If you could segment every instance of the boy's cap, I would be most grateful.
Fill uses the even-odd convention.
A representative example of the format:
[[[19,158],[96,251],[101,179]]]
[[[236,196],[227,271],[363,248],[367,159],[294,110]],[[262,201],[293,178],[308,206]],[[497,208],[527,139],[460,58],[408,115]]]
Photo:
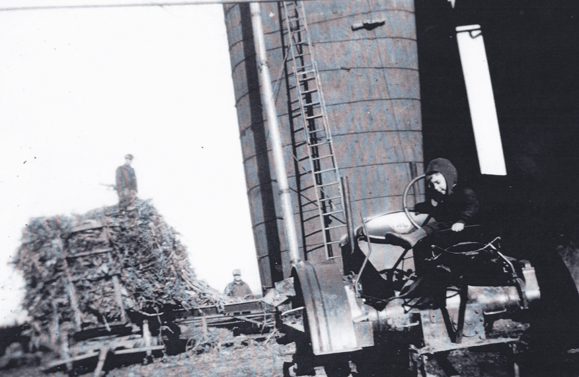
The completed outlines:
[[[240,269],[237,269],[233,270],[233,276],[239,275],[240,276],[241,276],[241,272]]]
[[[458,175],[457,171],[455,167],[449,160],[442,158],[438,158],[433,160],[429,163],[425,174],[427,176],[437,172],[442,174],[446,181],[448,189],[447,192],[447,196],[452,191],[452,187],[457,183],[458,179]]]
[[[132,154],[127,154],[126,156],[125,154],[125,159],[133,160],[133,158],[134,158]]]

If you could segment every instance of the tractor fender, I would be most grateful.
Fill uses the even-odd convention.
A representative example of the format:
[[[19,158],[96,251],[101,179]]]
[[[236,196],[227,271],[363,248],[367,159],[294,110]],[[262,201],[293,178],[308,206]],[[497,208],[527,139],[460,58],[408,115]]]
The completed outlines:
[[[338,263],[331,260],[314,264],[307,261],[300,262],[294,266],[292,274],[297,280],[296,288],[302,291],[296,293],[302,295],[307,316],[307,323],[311,340],[312,350],[315,355],[322,355],[356,351],[361,349],[357,342],[356,331],[352,318],[352,314],[344,284]]]

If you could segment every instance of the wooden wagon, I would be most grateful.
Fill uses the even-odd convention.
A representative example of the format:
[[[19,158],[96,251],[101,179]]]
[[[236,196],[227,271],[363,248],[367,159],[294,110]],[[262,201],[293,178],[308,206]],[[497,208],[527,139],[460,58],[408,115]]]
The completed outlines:
[[[100,376],[108,355],[142,354],[147,359],[155,351],[163,351],[165,347],[159,337],[152,337],[147,320],[136,321],[131,319],[125,307],[123,296],[123,288],[120,282],[122,263],[117,260],[119,256],[111,242],[107,220],[104,214],[95,219],[76,221],[71,232],[63,236],[63,250],[67,250],[64,263],[65,281],[68,298],[70,318],[64,322],[55,307],[53,327],[53,335],[58,338],[60,346],[58,358],[46,364],[44,370],[48,371],[65,368],[70,371],[81,363],[93,365],[96,360],[95,377]],[[78,252],[75,243],[79,235],[87,236],[92,244],[98,246],[87,251]],[[88,301],[86,295],[91,295]]]

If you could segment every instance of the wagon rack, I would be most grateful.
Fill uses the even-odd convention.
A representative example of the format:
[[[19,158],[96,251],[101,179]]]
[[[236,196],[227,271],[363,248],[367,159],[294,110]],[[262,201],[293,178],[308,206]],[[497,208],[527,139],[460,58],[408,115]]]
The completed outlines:
[[[228,303],[220,303],[213,305],[200,306],[189,310],[182,310],[175,313],[175,322],[181,330],[180,339],[188,341],[194,337],[194,329],[200,328],[204,336],[207,337],[209,328],[226,328],[234,331],[235,335],[243,334],[258,338],[273,328],[275,324],[274,316],[275,312],[275,308],[260,300],[249,300],[247,301]]]
[[[74,246],[66,247],[67,253],[64,264],[67,290],[69,302],[73,314],[72,322],[59,323],[55,311],[55,332],[60,335],[60,358],[52,361],[44,368],[45,372],[64,367],[70,371],[80,361],[94,358],[98,360],[94,373],[95,377],[100,376],[109,352],[118,355],[145,353],[146,358],[151,356],[153,351],[161,351],[165,348],[160,339],[151,335],[147,320],[143,321],[140,327],[131,321],[123,304],[122,290],[119,278],[121,271],[121,263],[115,263],[115,255],[109,235],[109,225],[104,214],[99,218],[83,221],[74,225],[72,231],[62,237],[65,245],[70,246],[70,240],[77,234],[88,231],[97,232],[99,242],[103,247],[85,252],[76,252]],[[108,321],[103,314],[97,324],[88,326],[82,322],[83,312],[79,306],[77,289],[79,281],[87,281],[93,284],[98,284],[109,289],[113,289],[118,317],[113,321]],[[80,271],[76,266],[91,258],[95,268],[87,271]],[[107,267],[106,262],[117,267],[111,268]]]

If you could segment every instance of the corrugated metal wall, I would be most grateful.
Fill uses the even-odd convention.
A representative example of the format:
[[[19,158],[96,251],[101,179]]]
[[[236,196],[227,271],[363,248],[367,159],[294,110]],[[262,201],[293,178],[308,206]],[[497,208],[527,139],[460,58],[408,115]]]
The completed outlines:
[[[354,222],[360,225],[360,212],[366,217],[402,208],[402,195],[406,184],[411,178],[411,163],[415,163],[419,174],[423,169],[422,136],[416,32],[413,0],[393,0],[389,1],[360,1],[305,2],[306,15],[318,65],[333,136],[336,157],[342,175],[349,178]],[[257,253],[263,287],[268,287],[290,273],[289,258],[283,228],[281,210],[261,96],[249,7],[241,4],[224,6],[244,163]],[[270,3],[261,6],[269,61],[282,135],[286,146],[286,163],[291,187],[296,190],[296,168],[292,155],[292,118],[288,116],[291,94],[285,79],[284,55],[287,51],[281,29],[281,5]],[[366,20],[375,21],[374,25],[353,31],[352,25]],[[296,212],[296,219],[300,219],[298,199],[296,194],[293,199]],[[314,255],[305,255],[311,260]]]

